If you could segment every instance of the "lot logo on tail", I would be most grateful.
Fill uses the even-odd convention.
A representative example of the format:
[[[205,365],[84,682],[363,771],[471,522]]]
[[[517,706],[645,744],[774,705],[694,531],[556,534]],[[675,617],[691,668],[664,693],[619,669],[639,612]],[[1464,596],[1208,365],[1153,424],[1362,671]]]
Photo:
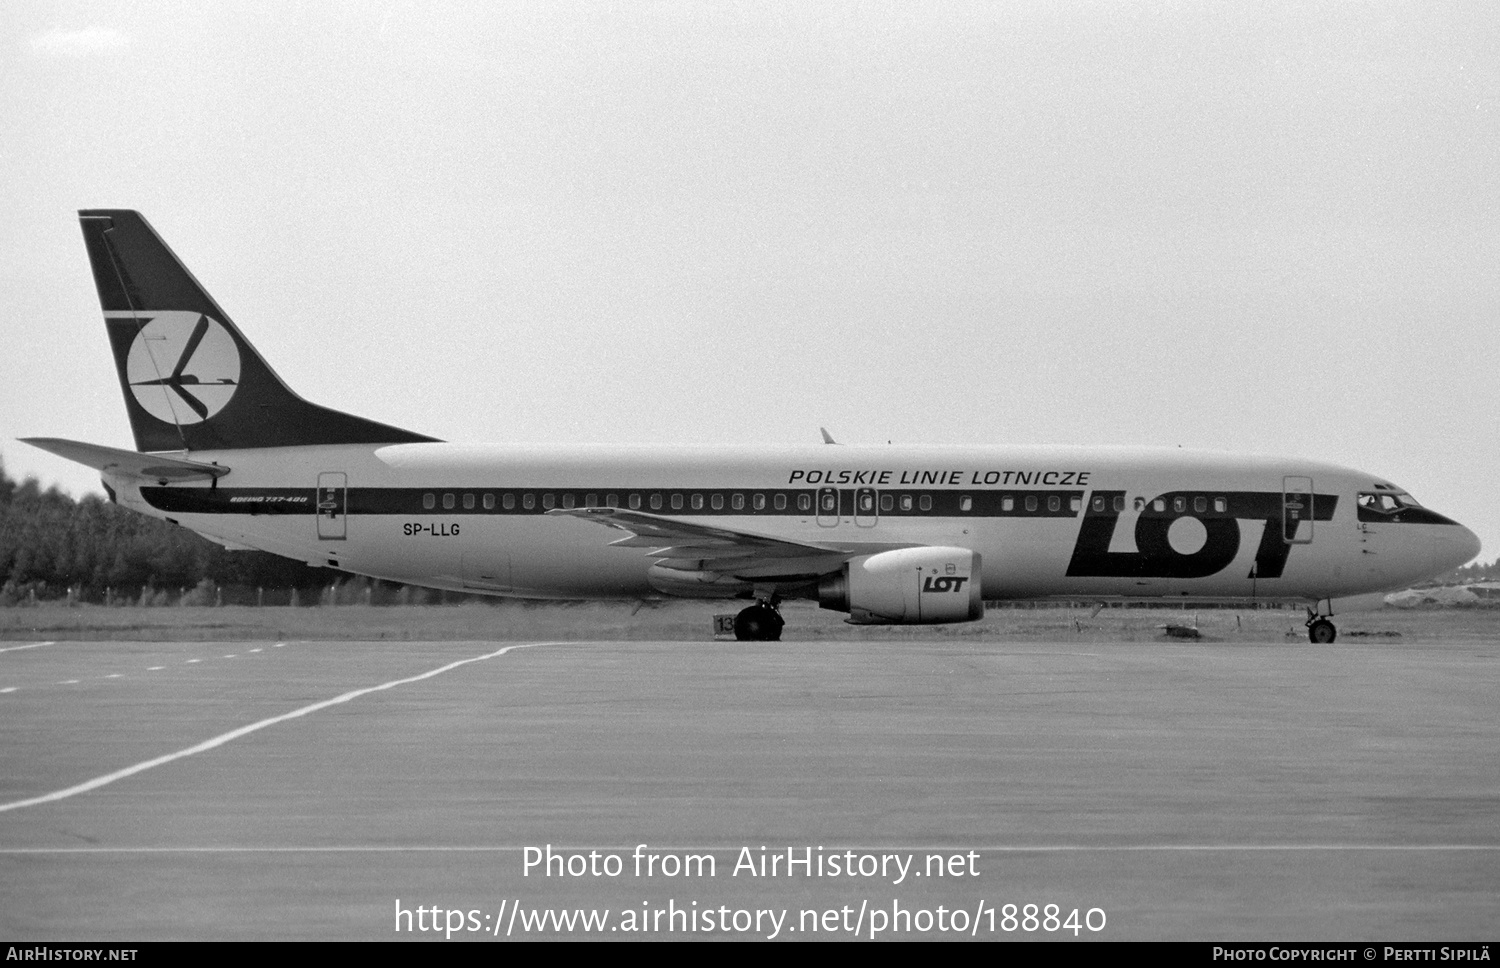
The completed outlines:
[[[181,311],[158,312],[143,321],[127,356],[126,377],[139,405],[162,422],[184,425],[199,423],[225,408],[238,388],[241,366],[240,356],[233,339],[223,325],[202,313]]]

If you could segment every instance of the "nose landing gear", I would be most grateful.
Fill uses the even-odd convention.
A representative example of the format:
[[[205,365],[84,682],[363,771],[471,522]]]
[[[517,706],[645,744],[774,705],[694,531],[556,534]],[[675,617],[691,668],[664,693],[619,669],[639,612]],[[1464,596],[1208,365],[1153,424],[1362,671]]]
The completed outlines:
[[[742,641],[779,641],[785,623],[781,616],[777,607],[777,599],[760,600],[755,604],[740,611],[735,617],[734,628],[736,639]]]
[[[1308,618],[1305,624],[1308,629],[1309,641],[1314,644],[1331,644],[1336,640],[1337,629],[1327,616],[1320,616],[1315,610],[1308,608]]]

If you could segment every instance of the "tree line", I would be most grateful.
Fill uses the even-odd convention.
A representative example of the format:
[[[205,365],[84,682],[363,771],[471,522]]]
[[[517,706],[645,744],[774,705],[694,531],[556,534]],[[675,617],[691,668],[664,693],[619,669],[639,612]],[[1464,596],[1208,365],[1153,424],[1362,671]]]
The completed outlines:
[[[1487,564],[1477,560],[1468,565],[1459,568],[1438,580],[1438,584],[1452,584],[1500,580],[1500,556],[1496,560]]]
[[[124,509],[95,494],[76,499],[55,487],[43,490],[35,477],[17,483],[0,464],[0,605],[65,598],[89,602],[126,601],[160,604],[163,596],[180,597],[183,589],[227,588],[238,601],[260,589],[272,589],[282,604],[298,589],[302,600],[318,601],[317,591],[330,586],[330,571],[264,552],[229,551],[186,529]],[[212,597],[222,600],[221,590]]]

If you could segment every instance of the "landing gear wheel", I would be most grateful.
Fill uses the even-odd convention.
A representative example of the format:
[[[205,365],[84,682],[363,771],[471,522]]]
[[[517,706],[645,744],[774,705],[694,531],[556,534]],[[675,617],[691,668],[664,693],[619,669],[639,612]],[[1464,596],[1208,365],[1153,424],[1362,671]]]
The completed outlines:
[[[1309,641],[1314,644],[1330,644],[1335,641],[1337,632],[1333,623],[1326,619],[1317,619],[1308,623]]]
[[[759,603],[742,610],[735,618],[734,625],[736,639],[742,641],[779,641],[785,623],[776,609],[769,604]]]

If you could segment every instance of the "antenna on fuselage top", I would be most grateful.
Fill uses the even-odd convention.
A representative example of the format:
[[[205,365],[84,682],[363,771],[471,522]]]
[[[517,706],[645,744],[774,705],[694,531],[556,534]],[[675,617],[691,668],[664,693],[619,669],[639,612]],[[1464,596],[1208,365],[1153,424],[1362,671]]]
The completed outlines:
[[[819,427],[823,441],[827,445],[839,445],[839,442],[836,441],[825,427]]]

